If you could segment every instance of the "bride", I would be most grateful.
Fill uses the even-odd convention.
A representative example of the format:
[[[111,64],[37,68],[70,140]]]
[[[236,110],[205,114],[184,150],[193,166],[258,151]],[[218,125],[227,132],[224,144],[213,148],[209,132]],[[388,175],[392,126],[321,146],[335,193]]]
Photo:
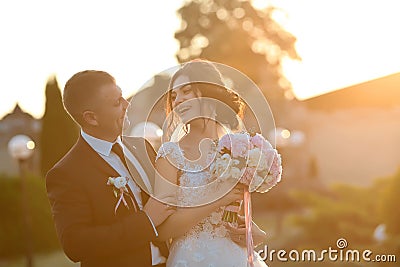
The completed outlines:
[[[184,64],[172,77],[167,95],[166,106],[170,132],[174,132],[168,142],[163,143],[158,152],[156,161],[157,177],[154,190],[156,196],[173,190],[177,197],[177,211],[158,227],[159,239],[172,240],[166,267],[185,266],[189,267],[204,266],[247,266],[247,256],[245,234],[245,228],[239,224],[232,224],[222,221],[224,207],[243,198],[243,189],[241,185],[217,183],[210,173],[209,168],[216,154],[215,142],[220,136],[228,131],[228,127],[235,130],[239,125],[239,118],[243,113],[244,104],[236,93],[224,87],[221,75],[213,63],[202,60],[195,60]],[[253,237],[255,245],[259,244],[265,239],[265,233],[253,223]],[[254,266],[267,266],[255,252],[254,259]],[[183,126],[180,130],[176,125]]]

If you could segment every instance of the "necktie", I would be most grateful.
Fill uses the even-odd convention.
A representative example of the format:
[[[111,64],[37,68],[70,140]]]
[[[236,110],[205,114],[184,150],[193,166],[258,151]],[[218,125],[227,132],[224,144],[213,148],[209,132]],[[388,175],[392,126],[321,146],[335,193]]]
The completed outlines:
[[[137,175],[136,179],[140,179],[139,173],[133,168],[129,169],[121,145],[118,143],[114,143],[111,150],[112,151],[119,157],[121,161],[124,165],[128,171],[131,175],[131,177],[135,179],[134,175]],[[142,190],[141,189],[142,204],[144,205],[147,201],[149,196]],[[128,187],[130,190],[129,186]],[[132,192],[131,193],[132,195]]]
[[[131,175],[133,178],[131,170],[128,167],[122,148],[118,143],[114,143],[111,150],[112,151],[118,156],[128,171]],[[168,249],[165,243],[166,242],[159,242],[153,241],[153,244],[157,246],[162,254],[163,256],[168,255]],[[142,190],[141,193],[142,200],[144,205],[147,201],[149,197],[149,195]],[[130,193],[132,195],[136,205],[137,205],[137,202],[129,186],[127,186]]]
[[[129,169],[124,155],[123,152],[121,145],[117,144],[119,143],[114,143],[111,150],[112,151],[119,157],[121,161],[124,165],[129,172]]]
[[[130,173],[125,157],[123,153],[122,147],[118,143],[114,143],[111,150],[112,151],[119,157],[121,161],[124,165],[128,171]],[[130,186],[127,186],[127,188],[130,194],[135,202],[135,205],[138,206],[138,204],[135,196],[131,190]],[[131,175],[132,177],[132,174]]]

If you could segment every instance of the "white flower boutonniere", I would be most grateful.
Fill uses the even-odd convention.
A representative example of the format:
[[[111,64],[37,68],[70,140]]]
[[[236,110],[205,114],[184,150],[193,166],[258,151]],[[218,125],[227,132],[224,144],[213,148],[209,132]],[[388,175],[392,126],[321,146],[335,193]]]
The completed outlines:
[[[115,214],[121,202],[122,202],[127,209],[129,209],[128,203],[127,202],[125,198],[125,195],[129,196],[131,200],[136,212],[137,212],[136,204],[129,193],[127,186],[128,182],[128,178],[127,177],[123,177],[119,176],[121,177],[109,177],[107,183],[107,185],[112,185],[115,197],[119,199],[118,200],[114,210]]]

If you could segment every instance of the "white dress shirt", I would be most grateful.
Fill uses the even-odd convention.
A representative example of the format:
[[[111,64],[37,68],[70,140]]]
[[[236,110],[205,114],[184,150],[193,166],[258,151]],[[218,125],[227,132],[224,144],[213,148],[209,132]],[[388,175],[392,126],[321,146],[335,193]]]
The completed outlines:
[[[123,149],[125,155],[127,160],[128,160],[133,164],[140,175],[149,192],[153,192],[148,178],[146,173],[134,155],[126,148],[122,142],[120,137],[113,143],[103,140],[94,137],[88,134],[81,130],[81,136],[105,161],[123,177],[128,177],[128,185],[133,193],[140,210],[142,210],[143,206],[140,187],[135,183],[131,176],[129,172],[118,156],[111,150],[114,143],[119,143]],[[155,265],[166,262],[166,258],[161,255],[159,248],[155,246],[150,242],[152,259],[152,265]],[[158,233],[150,217],[148,217],[153,227],[156,236],[158,236]]]

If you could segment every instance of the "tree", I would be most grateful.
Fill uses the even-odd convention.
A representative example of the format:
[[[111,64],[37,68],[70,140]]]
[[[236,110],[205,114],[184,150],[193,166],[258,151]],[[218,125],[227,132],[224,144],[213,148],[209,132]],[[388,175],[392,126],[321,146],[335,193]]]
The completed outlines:
[[[289,117],[287,110],[290,106],[288,99],[292,96],[290,84],[282,73],[282,60],[286,57],[296,60],[300,59],[294,47],[296,39],[292,34],[284,30],[272,17],[278,9],[271,7],[261,10],[255,9],[248,0],[190,0],[177,11],[181,21],[181,27],[175,34],[175,38],[179,41],[180,47],[176,55],[178,61],[182,63],[195,58],[201,58],[225,64],[239,70],[250,78],[261,89],[273,111],[275,123],[278,125]],[[278,227],[279,231],[282,214],[297,207],[287,194],[287,189],[281,190],[281,184],[274,191],[278,190],[278,195],[272,192],[267,194],[268,200],[262,195],[255,194],[254,199],[255,209],[274,209],[277,213]],[[245,114],[246,127],[259,125],[247,108]],[[235,86],[240,94],[249,96],[248,88],[243,88],[239,85]],[[266,207],[266,202],[272,206]],[[269,118],[263,117],[268,122]]]
[[[56,78],[53,76],[48,79],[45,91],[46,98],[45,111],[42,121],[42,130],[40,139],[41,147],[41,172],[44,176],[50,168],[59,160],[60,160],[75,142],[78,134],[78,130],[76,125],[68,115],[63,107],[61,93]]]
[[[285,92],[290,92],[290,83],[283,77],[281,69],[282,59],[286,56],[293,59],[300,59],[294,47],[296,39],[293,35],[285,31],[272,17],[276,9],[272,7],[261,10],[255,9],[249,1],[233,0],[191,0],[178,10],[182,23],[181,29],[175,33],[175,38],[180,42],[180,48],[176,55],[179,62],[184,62],[198,57],[225,64],[235,68],[250,77],[258,86],[262,86],[263,92],[271,102],[279,102],[284,101]]]

